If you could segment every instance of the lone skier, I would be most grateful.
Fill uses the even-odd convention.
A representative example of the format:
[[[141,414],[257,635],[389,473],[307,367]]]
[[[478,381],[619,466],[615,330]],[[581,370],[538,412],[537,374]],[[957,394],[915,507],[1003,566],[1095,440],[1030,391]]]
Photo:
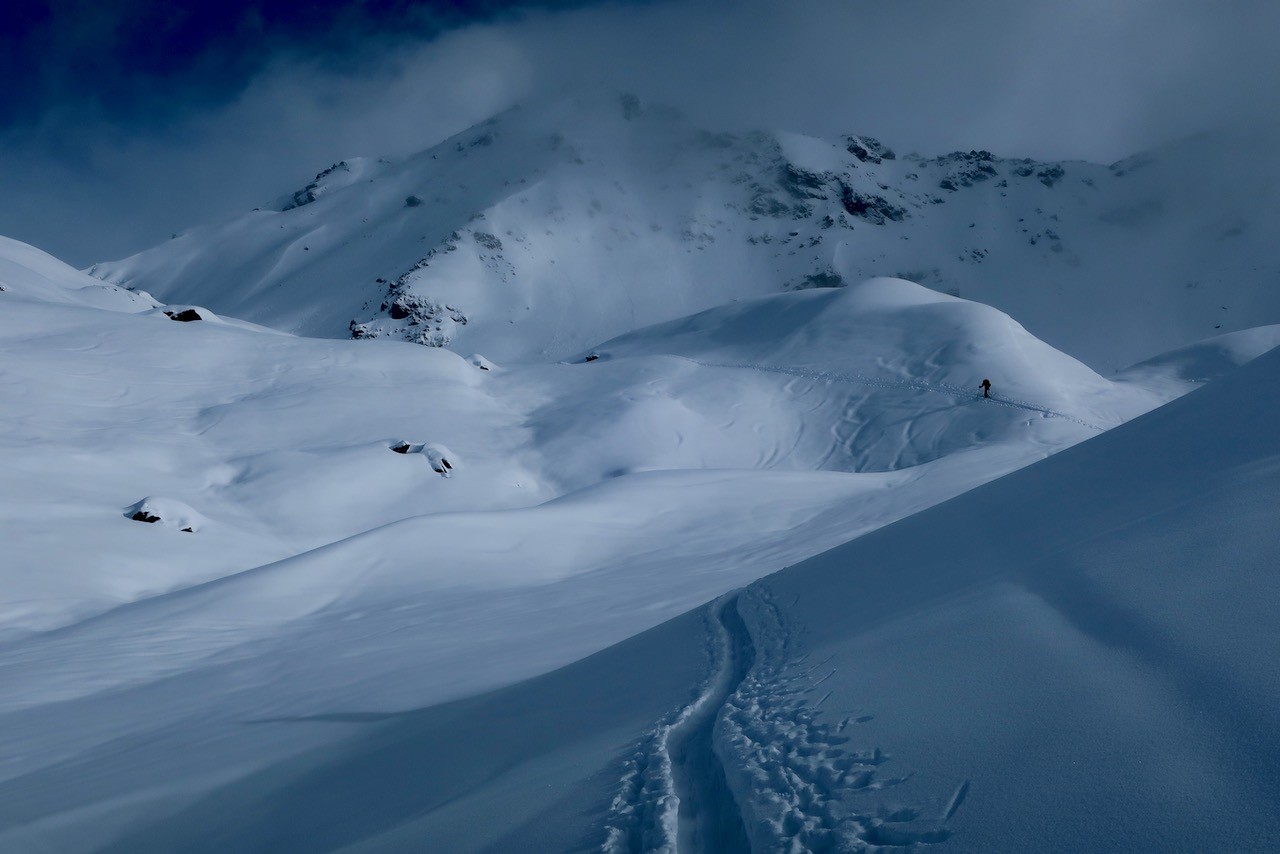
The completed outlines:
[[[990,398],[990,392],[991,384],[989,380],[984,378],[982,382],[980,387],[982,388],[984,398]]]

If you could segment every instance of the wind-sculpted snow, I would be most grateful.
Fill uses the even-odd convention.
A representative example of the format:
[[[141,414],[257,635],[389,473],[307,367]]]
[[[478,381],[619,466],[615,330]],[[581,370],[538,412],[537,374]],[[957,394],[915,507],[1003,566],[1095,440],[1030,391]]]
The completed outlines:
[[[0,539],[6,546],[0,602],[0,684],[21,686],[0,697],[0,849],[169,850],[243,850],[287,838],[311,851],[368,838],[426,840],[417,850],[453,850],[474,839],[539,851],[604,843],[609,802],[620,838],[714,839],[726,846],[776,830],[875,845],[930,838],[964,819],[975,796],[961,797],[967,766],[927,778],[947,793],[871,785],[906,776],[902,737],[818,717],[872,704],[834,694],[792,654],[727,605],[685,621],[658,656],[644,639],[619,658],[590,658],[568,683],[550,672],[770,573],[927,508],[1114,426],[1258,352],[1270,333],[1204,344],[1205,360],[1185,354],[1112,382],[1036,340],[1004,314],[896,280],[747,300],[595,346],[593,362],[508,364],[400,342],[300,339],[182,303],[125,313],[0,292],[0,393],[8,403],[0,443]],[[735,795],[749,758],[777,777],[768,804],[749,805]],[[535,781],[548,774],[590,801],[568,822]],[[795,750],[779,758],[750,752],[772,732]],[[355,806],[315,822],[315,805],[337,794]],[[875,777],[848,803],[836,790],[871,769]],[[733,725],[746,740],[734,761],[720,736]],[[353,185],[323,193],[297,210],[321,208]],[[538,727],[547,739],[491,743],[499,729],[518,741]],[[989,375],[997,397],[981,400],[976,384]],[[634,693],[616,690],[619,673],[636,680]],[[189,308],[201,322],[173,320]],[[467,743],[447,731],[465,724]]]
[[[1034,338],[1007,316],[989,308],[933,292],[901,280],[874,280],[843,289],[814,291],[743,301],[624,336],[596,347],[594,360],[555,373],[559,394],[535,413],[531,426],[549,452],[565,457],[554,475],[578,483],[614,473],[665,467],[673,464],[872,472],[903,470],[962,451],[1013,440],[1049,447],[1069,435],[1081,440],[1159,403],[1159,398],[1138,385],[1114,383]],[[617,390],[606,397],[593,395],[598,376]],[[984,400],[977,384],[986,376],[994,383],[994,396]]]
[[[1230,138],[1189,140],[1150,154],[1144,164],[1040,163],[974,151],[933,158],[897,156],[869,136],[824,140],[785,132],[711,133],[667,110],[614,96],[572,98],[510,110],[413,157],[397,160],[352,159],[329,167],[285,202],[215,226],[199,227],[132,258],[94,265],[95,276],[291,332],[336,337],[395,337],[424,344],[479,350],[503,362],[564,357],[609,337],[725,303],[795,289],[844,286],[875,276],[898,276],[1006,310],[1039,337],[1106,373],[1179,345],[1280,318],[1280,295],[1263,285],[1280,273],[1280,255],[1269,237],[1280,225],[1280,213],[1266,202],[1280,185],[1267,157]]]
[[[1277,470],[1271,433],[1240,429],[1276,419],[1276,401],[1255,391],[1276,381],[1280,360],[1273,354],[1200,392],[1087,444],[795,566],[571,666],[474,700],[398,715],[356,737],[339,753],[328,749],[232,786],[173,820],[142,828],[117,850],[155,851],[201,828],[193,850],[222,850],[269,837],[316,849],[358,844],[361,850],[696,851],[913,851],[1180,850],[1270,851],[1275,835],[1280,744],[1272,714],[1280,688],[1270,665],[1270,616],[1280,592],[1272,567]],[[363,806],[347,821],[304,807],[320,798]],[[405,774],[405,767],[430,758],[432,774]],[[696,744],[712,719],[710,753]]]
[[[722,717],[723,757],[759,850],[863,850],[947,840],[946,851],[1044,851],[1068,837],[1073,849],[1270,851],[1276,830],[1280,734],[1271,715],[1280,689],[1271,666],[1270,613],[1280,596],[1271,558],[1275,548],[1276,448],[1268,432],[1250,428],[1277,418],[1275,398],[1255,391],[1275,381],[1280,362],[1274,352],[1229,377],[1100,438],[754,584],[737,597],[757,650],[757,663]],[[867,788],[900,807],[855,805]],[[855,747],[873,738],[893,755]],[[1207,826],[1200,810],[1210,803],[1218,820]],[[1197,756],[1194,773],[1185,773],[1187,755]],[[883,779],[889,760],[901,770]]]

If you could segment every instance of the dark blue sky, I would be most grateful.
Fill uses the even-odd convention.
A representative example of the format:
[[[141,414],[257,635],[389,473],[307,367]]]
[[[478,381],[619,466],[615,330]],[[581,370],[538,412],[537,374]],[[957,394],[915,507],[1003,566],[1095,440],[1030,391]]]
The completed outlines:
[[[423,40],[468,23],[493,20],[523,9],[564,9],[585,4],[585,0],[198,0],[6,0],[0,19],[0,81],[0,128],[32,124],[50,107],[80,106],[114,118],[153,121],[232,97],[275,56],[283,52],[305,51],[310,57],[358,64],[372,43],[381,49],[396,41]]]

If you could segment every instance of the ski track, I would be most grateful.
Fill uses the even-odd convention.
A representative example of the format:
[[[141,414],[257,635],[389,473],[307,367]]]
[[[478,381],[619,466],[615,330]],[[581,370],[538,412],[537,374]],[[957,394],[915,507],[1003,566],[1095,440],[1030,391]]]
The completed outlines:
[[[731,593],[714,601],[707,610],[711,675],[692,704],[668,717],[642,739],[632,756],[626,760],[621,786],[610,807],[602,850],[608,854],[638,854],[643,851],[664,854],[705,850],[729,852],[749,852],[746,835],[713,744],[714,727],[721,708],[753,664],[749,638],[735,611],[727,618],[726,611],[735,608],[736,594]]]
[[[879,388],[911,390],[973,399],[976,393],[971,389],[944,383],[930,383],[919,380],[894,380],[861,375],[752,364],[706,363],[687,357],[678,357],[700,366],[709,368],[742,369],[781,374],[822,381],[856,384]],[[1041,406],[1030,401],[993,395],[986,399],[994,404],[1036,412],[1047,416],[1060,418],[1103,433],[1107,428],[1088,422],[1066,413]]]
[[[952,835],[946,824],[961,806],[970,786],[966,779],[954,793],[940,818],[924,818],[920,808],[888,802],[884,793],[911,777],[882,776],[881,767],[891,760],[878,746],[852,747],[848,727],[872,720],[872,716],[844,717],[835,724],[821,722],[819,706],[832,695],[829,690],[814,702],[818,687],[837,672],[826,661],[807,665],[808,654],[794,656],[792,638],[767,590],[755,589],[726,595],[707,606],[708,652],[713,671],[693,702],[663,720],[641,740],[628,760],[606,822],[605,854],[721,852],[875,852],[919,848],[943,842]]]

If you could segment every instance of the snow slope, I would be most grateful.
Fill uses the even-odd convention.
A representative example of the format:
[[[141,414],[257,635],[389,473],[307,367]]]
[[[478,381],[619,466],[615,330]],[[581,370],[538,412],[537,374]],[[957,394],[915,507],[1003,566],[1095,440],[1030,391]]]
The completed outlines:
[[[916,833],[915,820],[882,831],[855,818],[841,826],[840,815],[874,815],[875,803],[912,805],[952,834],[948,850],[1269,850],[1275,845],[1280,737],[1272,711],[1280,697],[1272,628],[1280,590],[1274,567],[1279,447],[1269,426],[1280,414],[1275,396],[1261,393],[1280,376],[1280,356],[1274,353],[1207,388],[1105,436],[751,586],[738,601],[760,663],[731,702],[718,730],[726,766],[755,841],[822,837],[835,822],[835,833],[868,841]],[[860,796],[823,783],[822,772],[862,749],[892,752],[893,763],[873,770],[876,781],[918,771],[901,785]],[[774,724],[787,729],[794,786],[760,791],[754,765],[769,773],[774,750],[760,740]],[[874,718],[851,730],[846,744],[831,738],[842,722],[860,714]]]
[[[602,345],[604,358],[588,363],[483,370],[445,350],[394,344],[301,339],[216,319],[176,324],[159,307],[140,316],[48,307],[5,294],[9,398],[24,401],[6,435],[12,564],[0,606],[5,631],[49,629],[136,599],[204,582],[415,517],[531,507],[632,472],[735,471],[900,473],[867,483],[916,482],[934,461],[950,473],[927,485],[941,497],[1093,434],[1190,388],[1179,380],[1155,393],[1136,383],[1113,383],[1032,338],[999,312],[895,280],[877,280],[856,287],[789,294],[736,305]],[[438,477],[425,453],[393,454],[389,449],[403,439],[449,450],[455,477]],[[126,523],[146,501],[174,506],[155,528]],[[78,531],[77,549],[56,574],[44,567],[69,528]],[[449,550],[438,542],[426,551],[407,533],[403,554],[441,559]],[[974,384],[984,369],[996,381],[994,401],[977,401]],[[617,516],[637,517],[622,487],[614,487]],[[456,562],[470,563],[471,538],[453,538]],[[189,527],[199,517],[197,537],[154,538]],[[914,496],[888,515],[921,505]]]
[[[266,765],[334,746],[383,716],[464,698],[551,670],[635,634],[710,598],[1053,453],[1189,390],[1205,377],[1179,373],[1212,349],[1223,371],[1274,343],[1276,329],[1207,344],[1125,380],[1109,380],[1038,341],[1001,312],[893,279],[747,300],[615,339],[562,364],[505,365],[401,342],[298,338],[180,304],[112,313],[41,296],[51,277],[18,250],[0,312],[5,431],[0,436],[0,533],[7,555],[0,607],[0,683],[21,688],[0,692],[0,841],[19,850],[93,851],[187,809],[224,783],[249,780]],[[996,399],[979,401],[975,382],[986,374],[995,382]],[[649,721],[656,708],[648,700],[620,715]],[[201,320],[174,323],[190,307]]]
[[[479,386],[478,371],[451,353],[401,346],[362,350],[214,321],[175,323],[158,311],[138,316],[5,300],[2,323],[7,427],[3,435],[6,563],[1,632],[52,628],[113,606],[259,565],[413,513],[520,505],[544,498],[519,461],[519,429],[505,409]],[[448,433],[463,456],[467,476],[444,485],[420,456],[405,459],[387,448],[401,434],[430,437]],[[194,508],[205,521],[195,533],[129,521],[141,499]],[[440,407],[432,395],[447,397],[448,407]]]
[[[136,293],[118,286],[107,284],[75,269],[51,256],[29,245],[0,236],[0,293],[31,300],[90,307],[114,311],[139,312],[153,308],[158,304],[145,293]]]
[[[568,667],[489,694],[395,714],[348,700],[314,716],[288,718],[292,728],[343,728],[346,745],[313,751],[222,787],[164,821],[135,828],[106,850],[469,850],[808,850],[1083,851],[1270,851],[1275,846],[1280,748],[1273,712],[1280,698],[1272,630],[1280,583],[1274,571],[1280,469],[1272,424],[1280,416],[1276,396],[1258,393],[1280,381],[1279,352],[1114,431],[787,569]]]
[[[1270,237],[1280,224],[1273,143],[1225,135],[1198,137],[1109,166],[997,158],[987,152],[900,157],[868,136],[823,140],[785,132],[711,133],[671,111],[612,94],[571,98],[509,110],[433,148],[402,160],[354,158],[324,169],[312,184],[263,209],[217,225],[196,228],[132,258],[95,265],[91,272],[112,282],[293,332],[325,336],[388,336],[486,354],[501,362],[562,358],[611,337],[738,299],[857,282],[873,276],[898,276],[995,306],[1018,318],[1033,334],[1105,373],[1210,335],[1280,321],[1280,258]]]

